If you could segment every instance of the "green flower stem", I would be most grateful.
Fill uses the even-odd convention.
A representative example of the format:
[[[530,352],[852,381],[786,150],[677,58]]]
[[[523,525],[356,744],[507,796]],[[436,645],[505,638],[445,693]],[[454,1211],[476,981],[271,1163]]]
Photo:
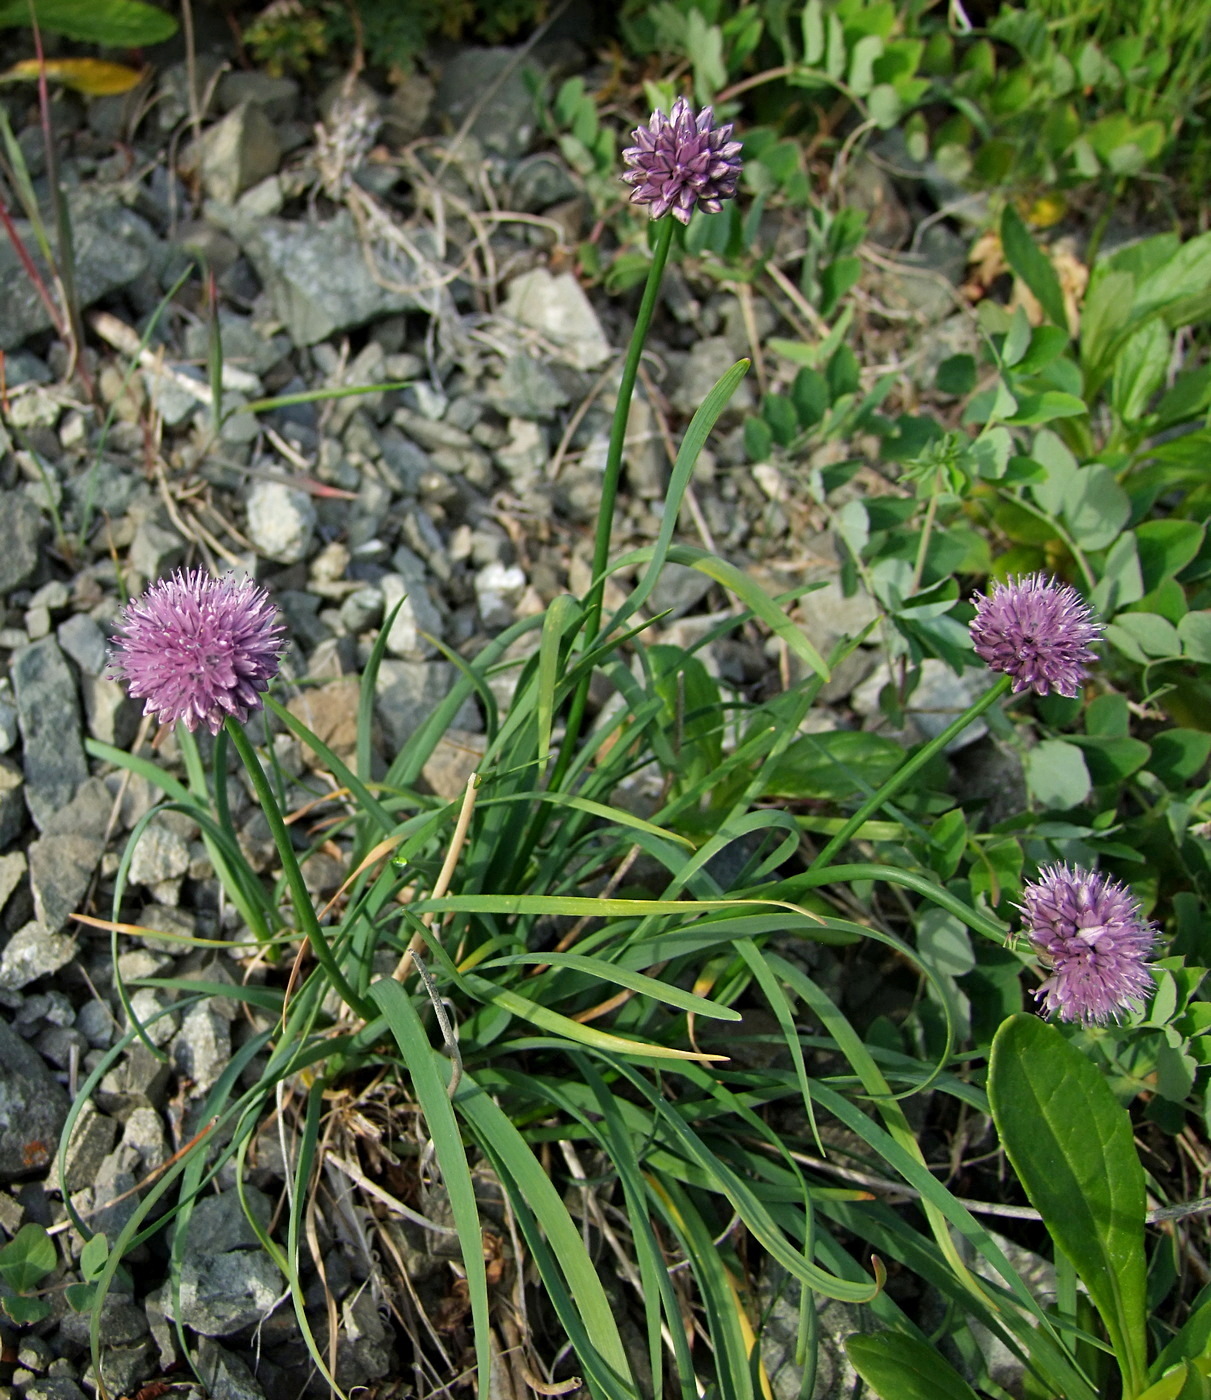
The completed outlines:
[[[674,219],[668,216],[659,221],[651,265],[624,364],[618,392],[602,485],[602,496],[597,519],[592,570],[593,582],[585,601],[584,647],[591,647],[600,630],[614,513],[621,473],[627,423],[642,354],[653,315],[674,231]],[[586,672],[573,696],[564,740],[551,782],[551,787],[557,787],[567,772],[586,708],[591,676]]]
[[[311,895],[306,886],[281,812],[265,774],[241,725],[229,716],[225,721],[225,728],[252,780],[258,800],[268,822],[291,894],[301,932],[308,940],[317,960],[346,1005],[369,1021],[377,1014],[376,1007],[358,996],[340,968],[317,919]]]
[[[810,869],[825,866],[863,824],[872,815],[900,791],[917,772],[976,719],[1004,696],[1012,682],[1011,676],[1004,675],[937,736],[926,744],[906,762],[873,794],[859,808],[823,849],[812,863]]]

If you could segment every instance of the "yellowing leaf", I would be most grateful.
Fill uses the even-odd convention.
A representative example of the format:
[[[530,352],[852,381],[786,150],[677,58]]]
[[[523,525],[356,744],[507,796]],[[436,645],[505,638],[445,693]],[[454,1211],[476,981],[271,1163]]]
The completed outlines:
[[[46,59],[44,65],[47,78],[88,96],[101,96],[121,94],[133,88],[143,76],[143,71],[122,64],[91,58]],[[39,63],[37,59],[28,59],[17,63],[0,75],[0,82],[37,81],[39,74]]]

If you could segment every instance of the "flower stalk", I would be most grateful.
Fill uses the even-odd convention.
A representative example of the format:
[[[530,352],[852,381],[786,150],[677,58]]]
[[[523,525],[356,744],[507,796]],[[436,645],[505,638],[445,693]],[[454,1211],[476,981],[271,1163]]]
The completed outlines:
[[[809,868],[813,870],[826,865],[872,815],[895,796],[934,756],[965,730],[973,721],[990,708],[1010,689],[1012,678],[1003,674],[998,680],[937,736],[925,744],[877,789],[857,810],[814,859]]]

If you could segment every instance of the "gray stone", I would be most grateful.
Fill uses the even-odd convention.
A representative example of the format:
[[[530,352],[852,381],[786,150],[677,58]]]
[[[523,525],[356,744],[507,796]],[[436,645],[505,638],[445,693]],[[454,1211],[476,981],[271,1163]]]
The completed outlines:
[[[946,663],[934,658],[927,658],[921,664],[921,677],[907,704],[906,711],[910,742],[935,738],[981,695],[992,682],[991,674],[984,670],[969,670],[958,676]],[[873,728],[880,714],[878,699],[880,691],[895,678],[885,661],[852,692],[851,703],[854,710],[870,722],[866,727]],[[984,719],[977,719],[947,744],[945,752],[955,753],[983,737],[988,731]]]
[[[120,1116],[133,1108],[145,1107],[152,1109],[162,1106],[171,1067],[159,1059],[140,1041],[133,1043],[118,1065],[103,1077],[97,1097],[99,1108]]]
[[[230,1190],[216,1195],[209,1195],[197,1200],[189,1222],[186,1248],[187,1254],[212,1253],[260,1249],[259,1240],[246,1214],[238,1193]],[[254,1186],[246,1186],[243,1198],[261,1230],[267,1230],[273,1213],[272,1203],[264,1193]]]
[[[797,605],[796,615],[807,637],[825,658],[840,640],[858,637],[879,615],[879,607],[860,584],[849,597],[844,593],[833,568],[824,574],[825,586],[805,596]]]
[[[666,623],[682,616],[689,612],[703,600],[713,585],[713,580],[699,570],[673,563],[666,563],[663,567],[646,605],[646,610],[653,615],[664,614]]]
[[[384,595],[381,589],[371,586],[365,586],[350,594],[341,605],[339,613],[342,622],[349,632],[356,635],[377,624],[384,614]]]
[[[282,1288],[281,1274],[265,1253],[242,1251],[187,1256],[182,1266],[180,1292],[180,1322],[202,1335],[213,1337],[228,1336],[261,1322],[277,1304]],[[175,1320],[173,1301],[167,1289],[159,1301],[167,1316]]]
[[[315,507],[307,494],[275,481],[257,480],[250,488],[247,499],[247,534],[260,555],[279,563],[290,564],[303,560],[308,554],[317,517]]]
[[[24,747],[24,769],[27,801],[36,824],[41,828],[54,811],[68,803],[88,774],[80,730],[80,714],[74,679],[61,650],[51,637],[17,650],[10,663]]]
[[[68,1112],[69,1100],[65,1091],[49,1072],[41,1058],[4,1021],[0,1019],[0,1181],[11,1181],[46,1166],[52,1159]]]
[[[19,850],[0,856],[0,911],[7,904],[8,900],[23,878],[27,869],[27,862],[25,854]]]
[[[803,1367],[796,1362],[800,1321],[800,1285],[778,1266],[767,1262],[759,1282],[759,1297],[763,1321],[761,1333],[761,1357],[775,1400],[799,1400],[803,1392]],[[813,1300],[817,1319],[816,1374],[812,1400],[853,1400],[868,1393],[844,1352],[844,1339],[853,1332],[871,1330],[872,1321],[868,1309],[820,1297]]]
[[[299,88],[295,80],[285,77],[276,77],[256,71],[229,71],[222,76],[216,90],[216,101],[221,110],[228,112],[248,102],[259,107],[271,121],[289,121],[294,117],[298,102]]]
[[[68,1191],[74,1192],[92,1184],[96,1179],[102,1163],[112,1149],[118,1128],[115,1120],[98,1112],[91,1101],[86,1101],[74,1125],[65,1156],[64,1180]]]
[[[150,226],[141,217],[117,202],[107,202],[104,197],[84,191],[68,196],[69,213],[73,234],[76,292],[83,309],[147,275],[156,238]],[[0,240],[0,286],[4,286],[4,314],[0,321],[0,350],[11,350],[36,333],[51,328],[52,320],[34,284],[28,277],[9,239]],[[30,253],[46,285],[53,285],[53,276],[44,263],[29,225],[18,219],[15,229]]]
[[[181,877],[187,872],[190,859],[188,843],[183,836],[158,819],[150,822],[141,835],[133,853],[128,874],[131,883],[150,886]]]
[[[75,1026],[85,1037],[91,1048],[107,1049],[113,1041],[115,1029],[114,1018],[107,1005],[99,1000],[90,1000],[82,1006],[75,1017]]]
[[[398,574],[387,574],[380,581],[384,618],[398,605],[399,609],[391,626],[386,646],[390,655],[414,661],[423,661],[435,655],[437,648],[424,634],[440,639],[443,633],[443,620],[422,584],[406,580]]]
[[[193,1096],[203,1095],[211,1089],[231,1058],[231,1037],[229,1023],[207,1003],[197,1003],[184,1015],[180,1029],[172,1041],[171,1054],[179,1075],[191,1082]]]
[[[52,933],[58,933],[68,921],[85,894],[104,849],[103,842],[78,833],[45,835],[31,843],[28,853],[30,878],[36,918]]]
[[[687,416],[692,415],[701,405],[721,377],[734,366],[738,358],[725,336],[715,336],[695,341],[681,370],[676,386],[669,395],[671,405]],[[753,390],[747,379],[741,380],[730,400],[724,414],[738,414],[750,410],[753,404]]]
[[[7,845],[21,834],[26,824],[26,810],[23,792],[24,782],[21,770],[11,759],[0,759],[0,845]]]
[[[198,1345],[194,1363],[198,1376],[211,1400],[264,1400],[265,1392],[248,1367],[240,1358],[224,1349],[209,1337],[203,1337]]]
[[[107,645],[105,635],[98,623],[85,613],[75,613],[58,626],[56,634],[61,648],[84,673],[99,676],[107,664]]]
[[[388,289],[376,281],[366,264],[364,251],[351,218],[343,212],[325,224],[277,219],[238,220],[231,226],[270,297],[276,312],[296,345],[311,345],[393,313],[426,308],[427,294]],[[392,280],[402,286],[423,281],[421,268],[397,263],[392,266]],[[436,251],[422,231],[412,235],[420,251],[426,256]]]
[[[465,119],[471,118],[469,133],[488,151],[513,161],[524,154],[534,137],[537,120],[535,102],[523,75],[524,70],[517,51],[502,48],[468,48],[457,54],[444,65],[437,90],[435,103],[436,113],[453,129],[461,130]]]
[[[939,222],[930,226],[919,241],[919,252],[879,271],[873,279],[877,294],[893,309],[910,309],[930,322],[940,320],[962,306],[956,289],[966,272],[968,242]]]
[[[5,700],[0,699],[0,754],[9,752],[15,745],[19,737],[18,717],[16,707]]]
[[[96,1174],[93,1192],[93,1213],[90,1219],[93,1228],[113,1239],[128,1223],[137,1206],[133,1168],[137,1163],[136,1155],[128,1148],[121,1144],[105,1156]]]
[[[185,549],[184,541],[175,530],[158,522],[153,516],[139,519],[128,553],[130,565],[148,581],[153,581],[168,574],[183,561]]]
[[[44,831],[47,835],[76,834],[83,835],[97,841],[103,841],[106,837],[112,809],[112,796],[104,780],[100,778],[89,778],[81,785],[72,801],[52,815],[45,824]]]
[[[497,449],[494,455],[498,467],[517,484],[518,491],[530,490],[550,459],[550,448],[545,430],[538,422],[523,418],[511,418],[508,425],[509,439]]]
[[[36,920],[27,923],[11,936],[0,955],[0,990],[19,990],[40,978],[57,971],[73,960],[78,952],[78,943],[74,937],[55,933]]]
[[[26,1400],[88,1400],[88,1397],[76,1382],[66,1377],[44,1377],[28,1383],[22,1388]]]
[[[177,1016],[173,1014],[160,1014],[168,1011],[172,1004],[170,995],[155,988],[139,988],[130,997],[131,1009],[136,1019],[144,1028],[151,1043],[160,1049],[164,1046],[178,1033]]]
[[[510,208],[533,213],[540,212],[555,204],[575,198],[582,192],[565,163],[550,153],[541,153],[526,158],[518,162],[512,173]]]
[[[549,419],[572,398],[549,367],[536,357],[524,353],[513,355],[505,361],[502,373],[489,389],[489,397],[494,406],[505,416],[533,419]]]
[[[523,571],[517,565],[507,566],[493,561],[480,569],[475,575],[474,586],[481,617],[486,628],[495,631],[502,630],[514,621],[516,607],[525,589],[527,580]]]
[[[644,499],[663,499],[667,488],[670,472],[670,465],[654,412],[645,396],[637,393],[632,400],[628,414],[624,453],[627,478],[633,492]]]
[[[127,748],[137,732],[141,713],[138,703],[131,700],[123,683],[103,677],[84,674],[81,678],[81,690],[89,735],[98,741],[123,749]]]
[[[445,662],[416,662],[385,659],[380,667],[376,685],[376,711],[381,721],[391,754],[397,752],[451,689],[456,679],[455,667]],[[464,730],[480,728],[473,700],[468,700],[453,722]]]
[[[539,333],[555,347],[557,357],[577,369],[590,370],[600,367],[611,356],[611,347],[594,309],[582,288],[570,273],[551,274],[545,267],[539,267],[514,278],[509,284],[500,315]]]
[[[463,796],[469,778],[478,768],[486,749],[486,737],[451,727],[440,739],[422,769],[422,776],[436,795],[450,801],[457,800]]]
[[[6,593],[26,583],[36,572],[42,557],[42,544],[46,531],[46,521],[42,512],[22,491],[0,491],[0,593]],[[5,320],[9,313],[8,297],[12,289],[11,279],[7,284],[0,270],[0,283],[6,287]],[[5,332],[0,326],[0,343]],[[0,265],[4,256],[0,252]]]
[[[206,196],[231,206],[242,192],[276,171],[282,154],[277,134],[263,107],[246,100],[234,108],[220,121],[206,131],[185,156],[185,164],[197,171]]]
[[[130,1394],[137,1390],[153,1366],[153,1348],[151,1342],[141,1342],[131,1346],[103,1346],[100,1358],[100,1373],[108,1394],[122,1396]],[[85,1384],[95,1391],[101,1393],[96,1381],[96,1368],[90,1364],[85,1368],[82,1378]]]
[[[139,1157],[140,1167],[143,1172],[153,1171],[160,1167],[169,1156],[166,1136],[161,1116],[154,1108],[139,1106],[130,1111],[123,1130],[123,1144],[133,1150]]]

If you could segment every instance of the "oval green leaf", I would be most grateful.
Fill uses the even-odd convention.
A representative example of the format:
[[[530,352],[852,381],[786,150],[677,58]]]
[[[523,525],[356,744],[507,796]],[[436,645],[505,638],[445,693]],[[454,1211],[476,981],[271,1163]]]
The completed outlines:
[[[1134,1144],[1130,1116],[1116,1101],[1100,1070],[1052,1026],[1032,1015],[1017,1015],[1004,1022],[996,1034],[990,1057],[988,1091],[993,1117],[1004,1148],[1031,1204],[1039,1211],[1055,1245],[1071,1261],[1102,1318],[1123,1374],[1125,1394],[1138,1394],[1145,1385],[1146,1313],[1144,1238],[1144,1176]]]
[[[852,1334],[844,1343],[848,1358],[865,1382],[873,1388],[882,1400],[977,1400],[976,1393],[933,1347],[907,1334],[884,1332],[869,1334]]]

